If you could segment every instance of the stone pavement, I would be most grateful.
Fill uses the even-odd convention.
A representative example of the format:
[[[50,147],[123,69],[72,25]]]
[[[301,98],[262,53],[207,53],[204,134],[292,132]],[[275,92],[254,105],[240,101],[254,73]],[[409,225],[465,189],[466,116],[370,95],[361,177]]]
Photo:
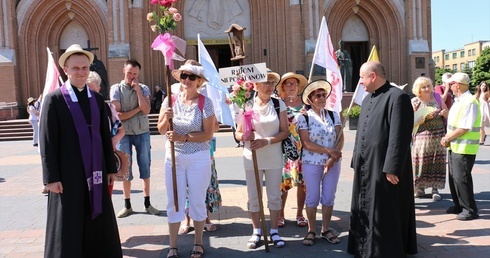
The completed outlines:
[[[287,245],[280,250],[270,246],[270,253],[266,253],[263,246],[255,250],[246,249],[246,243],[251,233],[251,225],[246,208],[246,188],[240,148],[236,148],[231,133],[216,133],[218,148],[216,155],[216,161],[223,201],[223,206],[218,213],[211,215],[212,220],[218,227],[217,232],[204,232],[205,257],[314,257],[318,255],[332,257],[353,257],[346,252],[353,170],[349,168],[355,132],[346,130],[346,144],[344,149],[342,174],[338,185],[336,202],[331,226],[340,233],[341,243],[334,245],[318,238],[313,247],[302,246],[302,239],[306,233],[306,228],[299,228],[295,225],[296,205],[296,189],[292,189],[286,204],[286,227],[279,230]],[[42,257],[46,216],[46,198],[42,193],[40,159],[36,148],[28,140],[16,142],[0,142],[0,257]],[[486,146],[481,147],[473,172],[475,191],[480,218],[472,221],[457,221],[454,215],[445,214],[445,209],[451,205],[449,190],[447,186],[441,192],[443,200],[434,203],[429,197],[416,200],[418,244],[418,254],[410,257],[472,257],[489,257],[490,245],[490,139]],[[165,211],[166,202],[163,170],[164,142],[163,136],[152,136],[152,204],[163,212],[160,216],[148,215],[144,211],[141,181],[136,179],[133,184],[132,205],[136,213],[126,218],[118,219],[124,257],[166,257],[168,245],[168,231]],[[193,231],[187,235],[179,236],[179,249],[181,257],[188,256],[193,242]],[[121,183],[116,183],[113,198],[116,213],[123,207],[122,188]],[[319,233],[321,223],[317,222]]]

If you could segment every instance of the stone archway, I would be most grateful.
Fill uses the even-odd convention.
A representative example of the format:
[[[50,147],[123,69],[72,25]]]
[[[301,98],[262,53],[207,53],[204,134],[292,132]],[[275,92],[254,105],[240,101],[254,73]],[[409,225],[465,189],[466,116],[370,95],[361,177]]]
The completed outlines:
[[[37,96],[43,91],[47,64],[47,53],[46,48],[49,47],[55,60],[59,59],[60,42],[63,32],[70,23],[75,21],[82,25],[88,37],[94,46],[98,46],[100,49],[95,52],[103,62],[107,62],[107,47],[108,43],[107,34],[107,8],[101,5],[101,1],[77,1],[69,2],[54,0],[46,0],[42,1],[32,0],[24,0],[19,3],[16,9],[18,24],[20,24],[18,33],[20,86],[20,96],[22,100],[29,96]]]
[[[338,42],[342,36],[342,30],[352,15],[356,15],[366,26],[369,37],[369,49],[375,44],[381,61],[387,68],[388,78],[395,78],[401,81],[405,81],[407,76],[406,72],[407,70],[407,43],[404,20],[404,8],[396,1],[381,0],[373,1],[331,1],[326,7],[327,24],[335,24],[339,25],[331,28],[332,42]]]

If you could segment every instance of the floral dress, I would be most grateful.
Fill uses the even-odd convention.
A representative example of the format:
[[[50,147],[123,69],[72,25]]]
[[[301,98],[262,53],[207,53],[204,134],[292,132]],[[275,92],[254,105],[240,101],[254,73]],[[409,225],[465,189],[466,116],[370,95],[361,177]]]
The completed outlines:
[[[284,161],[284,166],[282,171],[283,179],[281,186],[281,191],[287,191],[293,187],[299,184],[303,184],[303,177],[301,171],[301,161],[302,160],[298,159],[294,161],[287,158],[283,155]],[[287,113],[289,124],[289,136],[297,148],[300,152],[302,148],[298,132],[296,128],[297,124],[297,115],[303,107],[303,105],[296,107],[287,107]]]
[[[429,119],[423,122],[419,127],[417,131],[413,136],[412,143],[412,164],[414,176],[414,188],[430,188],[443,189],[445,185],[446,175],[446,149],[439,143],[445,134],[445,127],[443,117],[436,115],[433,119]],[[423,103],[416,97],[412,99],[412,104],[415,110],[424,107],[432,107],[439,111],[442,110],[436,100],[426,104]]]

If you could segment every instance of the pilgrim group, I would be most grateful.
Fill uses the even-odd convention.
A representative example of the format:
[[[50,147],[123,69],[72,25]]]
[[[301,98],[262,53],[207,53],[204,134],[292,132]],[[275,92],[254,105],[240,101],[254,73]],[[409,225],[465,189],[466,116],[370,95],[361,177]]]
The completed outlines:
[[[428,188],[434,201],[440,200],[439,190],[445,188],[446,160],[449,160],[448,183],[453,203],[447,210],[461,220],[478,219],[478,213],[473,192],[471,172],[479,146],[486,139],[480,129],[489,123],[488,108],[490,92],[483,82],[476,97],[469,92],[470,79],[465,73],[444,74],[443,85],[434,87],[430,78],[420,77],[414,83],[413,98],[388,82],[383,64],[371,60],[360,67],[360,84],[369,94],[363,99],[352,159],[349,163],[354,172],[347,251],[355,257],[402,257],[417,253],[415,198],[424,198]],[[136,60],[127,60],[122,67],[124,79],[110,87],[110,103],[105,103],[100,91],[100,76],[88,69],[95,57],[75,43],[57,60],[68,78],[61,87],[44,96],[39,122],[39,144],[42,161],[43,183],[48,194],[45,257],[123,257],[116,218],[124,218],[134,213],[131,201],[132,163],[123,184],[124,207],[116,214],[110,197],[118,169],[114,157],[115,151],[128,154],[131,164],[134,150],[143,188],[145,212],[156,215],[161,212],[150,203],[150,139],[148,114],[151,108],[149,87],[137,81],[141,66]],[[330,226],[340,173],[344,140],[341,114],[326,109],[332,86],[327,80],[317,80],[309,83],[303,75],[290,72],[282,75],[268,70],[266,81],[254,83],[250,104],[254,119],[248,120],[245,114],[237,120],[235,138],[243,144],[243,162],[248,198],[247,206],[252,227],[246,246],[252,250],[261,246],[263,235],[276,249],[288,245],[278,232],[285,224],[284,208],[290,190],[294,188],[297,199],[296,226],[306,228],[302,242],[306,246],[312,246],[322,238],[332,244],[340,243],[339,233]],[[166,97],[161,104],[157,126],[159,133],[166,136],[165,175],[169,237],[168,257],[179,257],[178,235],[187,233],[192,219],[194,230],[194,244],[189,248],[191,257],[204,257],[203,232],[217,230],[208,215],[217,211],[221,203],[213,155],[215,147],[212,135],[219,129],[212,102],[203,92],[207,80],[202,66],[197,61],[188,60],[170,73],[179,82],[178,90]],[[265,206],[270,210],[269,231],[261,227],[261,213]],[[299,158],[284,154],[284,141],[296,146]],[[262,187],[258,187],[257,178],[265,183],[267,203],[262,205]],[[317,210],[321,203],[321,229],[317,229]]]

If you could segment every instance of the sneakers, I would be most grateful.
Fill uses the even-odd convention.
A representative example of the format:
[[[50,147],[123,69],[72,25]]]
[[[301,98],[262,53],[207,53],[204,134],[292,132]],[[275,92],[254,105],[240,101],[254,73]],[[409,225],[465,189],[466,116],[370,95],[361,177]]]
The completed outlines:
[[[160,213],[160,211],[155,208],[151,205],[149,205],[148,208],[145,208],[146,212],[148,212],[150,214],[155,215],[159,215]]]
[[[128,216],[133,213],[133,209],[131,208],[127,209],[125,206],[117,215],[117,218],[123,218]]]
[[[459,220],[468,221],[466,220],[471,220],[475,219],[479,217],[479,215],[475,213],[470,213],[466,210],[462,212],[457,215],[457,219]]]
[[[438,189],[434,188],[432,190],[432,200],[434,201],[438,201],[442,199],[440,195],[439,194]]]

